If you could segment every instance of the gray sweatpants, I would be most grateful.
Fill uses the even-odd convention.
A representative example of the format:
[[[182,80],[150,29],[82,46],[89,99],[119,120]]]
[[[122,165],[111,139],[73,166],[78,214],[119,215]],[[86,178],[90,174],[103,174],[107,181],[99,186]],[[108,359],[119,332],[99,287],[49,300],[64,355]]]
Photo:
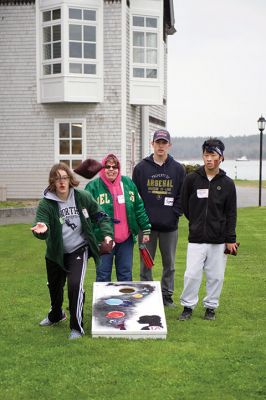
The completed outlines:
[[[151,230],[150,241],[146,245],[153,259],[154,259],[156,253],[157,245],[158,243],[162,259],[162,265],[163,269],[161,281],[161,287],[163,295],[172,295],[174,291],[175,260],[178,237],[178,232],[177,230],[170,232],[162,232]],[[140,260],[140,281],[153,281],[152,269],[147,269],[144,265],[142,260]],[[140,244],[142,241],[142,234],[140,234],[139,238]],[[156,269],[156,266],[152,267]]]
[[[198,293],[202,282],[203,272],[206,274],[206,295],[203,300],[203,304],[205,308],[209,308],[216,309],[219,305],[219,300],[223,285],[227,257],[224,253],[225,248],[225,244],[209,244],[205,243],[201,244],[195,243],[188,243],[187,252],[187,261],[186,270],[184,276],[184,288],[180,298],[182,306],[194,309],[198,302]]]

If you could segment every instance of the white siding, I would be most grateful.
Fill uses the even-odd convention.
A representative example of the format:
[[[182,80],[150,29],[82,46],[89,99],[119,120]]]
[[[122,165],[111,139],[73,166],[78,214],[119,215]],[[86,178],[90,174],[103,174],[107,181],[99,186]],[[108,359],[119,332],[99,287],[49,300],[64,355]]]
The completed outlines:
[[[86,118],[87,132],[87,156],[101,160],[107,152],[111,151],[121,157],[121,130],[120,126],[121,116],[121,108],[120,67],[121,55],[119,51],[121,34],[120,27],[120,3],[113,4],[106,4],[104,12],[104,44],[105,86],[104,91],[105,95],[103,104],[37,104],[36,86],[35,19],[35,5],[11,6],[0,6],[2,19],[1,23],[0,52],[2,60],[0,78],[0,144],[0,185],[7,184],[7,198],[39,198],[45,188],[49,171],[54,162],[54,120],[65,118]]]
[[[0,49],[1,60],[0,69],[0,185],[7,185],[7,199],[28,199],[40,198],[47,183],[48,174],[51,167],[55,162],[54,123],[55,119],[66,119],[81,118],[86,120],[87,140],[87,156],[100,160],[109,152],[113,152],[121,159],[121,96],[122,90],[126,91],[127,106],[126,119],[126,173],[131,176],[132,130],[135,130],[135,162],[141,158],[141,106],[133,106],[129,104],[129,19],[127,23],[126,32],[121,32],[121,3],[117,1],[104,1],[104,103],[81,104],[73,103],[37,104],[36,80],[36,34],[35,5],[0,5],[1,20]],[[121,34],[127,34],[127,83],[125,88],[121,87]],[[165,119],[166,115],[166,107],[162,106],[150,107],[150,114],[158,118]],[[151,132],[143,132],[146,136]],[[85,182],[81,180],[81,188]]]

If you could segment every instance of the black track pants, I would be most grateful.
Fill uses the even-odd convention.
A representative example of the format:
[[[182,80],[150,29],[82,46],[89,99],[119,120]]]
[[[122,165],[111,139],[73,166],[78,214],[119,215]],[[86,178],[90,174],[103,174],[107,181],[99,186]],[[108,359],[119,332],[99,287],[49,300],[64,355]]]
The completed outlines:
[[[88,252],[87,247],[82,247],[74,252],[64,255],[64,264],[65,270],[55,263],[47,259],[46,260],[46,265],[49,291],[51,302],[51,309],[48,315],[50,322],[58,322],[62,317],[63,292],[65,283],[67,278],[70,319],[70,329],[75,329],[84,334],[83,325],[83,308],[85,297],[83,286],[87,266]]]

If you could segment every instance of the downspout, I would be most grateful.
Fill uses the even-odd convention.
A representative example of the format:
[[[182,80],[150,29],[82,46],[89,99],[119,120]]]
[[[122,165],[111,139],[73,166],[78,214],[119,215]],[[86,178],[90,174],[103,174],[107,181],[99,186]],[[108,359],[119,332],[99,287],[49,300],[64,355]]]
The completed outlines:
[[[150,153],[150,141],[149,122],[149,106],[141,106],[140,109],[141,130],[141,158],[143,158],[149,155]]]
[[[40,19],[39,4],[39,0],[36,0],[35,5],[36,21],[35,19],[36,27],[36,79],[37,99],[37,104],[40,104],[41,102],[40,89],[40,32]]]
[[[127,5],[126,0],[121,0],[121,154],[120,158],[121,164],[121,174],[126,176],[127,170],[127,36],[128,38],[127,29]]]

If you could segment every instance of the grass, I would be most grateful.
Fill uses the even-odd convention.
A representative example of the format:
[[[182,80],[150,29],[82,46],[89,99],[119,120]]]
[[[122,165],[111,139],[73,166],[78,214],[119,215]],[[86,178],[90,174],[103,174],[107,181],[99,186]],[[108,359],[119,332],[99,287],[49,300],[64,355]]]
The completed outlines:
[[[234,181],[236,185],[236,186],[245,187],[252,187],[258,188],[259,186],[259,181],[257,180],[244,180],[236,179]],[[264,180],[262,180],[262,188],[266,188],[266,181]]]
[[[130,400],[223,400],[235,400],[266,399],[266,374],[265,370],[266,350],[266,325],[265,321],[266,279],[265,265],[266,207],[238,209],[238,238],[241,243],[238,257],[229,256],[226,277],[216,321],[206,321],[202,320],[203,310],[201,303],[197,307],[190,321],[182,322],[176,320],[182,309],[180,305],[175,309],[166,309],[168,331],[167,340],[152,340],[92,339],[90,333],[92,285],[95,275],[93,264],[89,262],[86,280],[85,327],[86,337],[71,343],[67,338],[69,331],[67,322],[54,327],[40,328],[38,323],[48,311],[49,303],[44,264],[44,243],[33,238],[28,224],[0,226],[1,315],[0,342],[0,399],[11,400],[42,399],[121,400],[126,398]],[[180,222],[176,269],[176,289],[174,299],[177,304],[182,288],[187,239],[187,224],[183,217]],[[159,281],[161,275],[160,258],[155,259],[154,279]],[[134,279],[138,281],[138,256],[136,248]],[[203,287],[200,294],[200,302],[205,292]]]

